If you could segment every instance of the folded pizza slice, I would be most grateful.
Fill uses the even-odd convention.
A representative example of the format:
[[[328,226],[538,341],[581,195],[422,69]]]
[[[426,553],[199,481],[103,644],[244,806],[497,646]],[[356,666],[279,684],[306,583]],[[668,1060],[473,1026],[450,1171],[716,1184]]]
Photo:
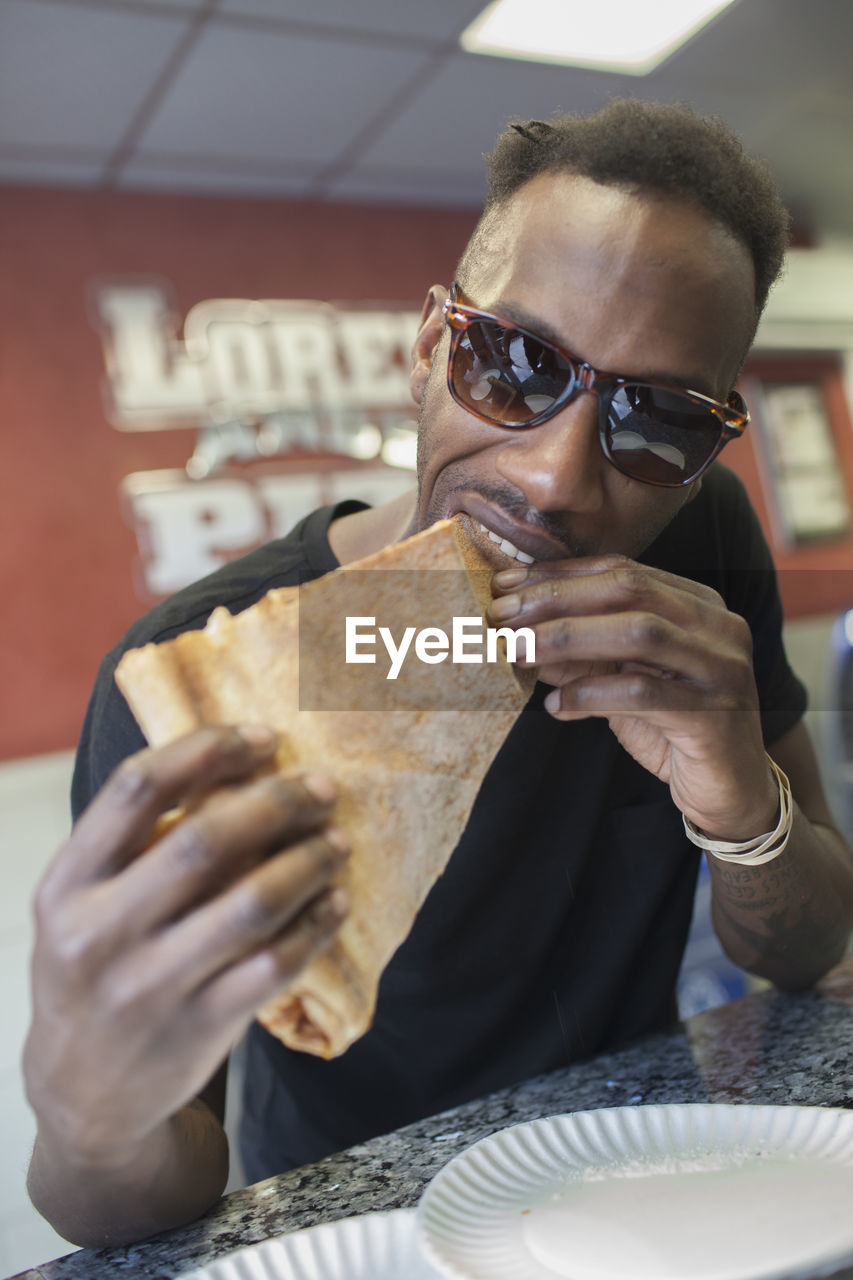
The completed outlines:
[[[491,569],[465,534],[465,518],[456,518],[300,587],[273,589],[259,602],[233,617],[224,607],[214,611],[204,629],[125,653],[115,677],[151,745],[160,745],[205,724],[265,723],[280,734],[275,767],[286,773],[320,769],[334,776],[340,794],[334,820],[349,832],[353,853],[339,879],[348,892],[352,908],[333,944],[257,1015],[262,1023],[288,1046],[330,1058],[341,1054],[371,1025],[381,972],[411,929],[416,914],[459,841],[483,778],[529,696],[534,676],[511,666],[501,637],[477,659],[476,635],[490,597]],[[454,620],[463,619],[463,641],[453,661]],[[406,656],[392,676],[392,651],[400,655],[409,628]],[[440,635],[449,637],[443,659]]]

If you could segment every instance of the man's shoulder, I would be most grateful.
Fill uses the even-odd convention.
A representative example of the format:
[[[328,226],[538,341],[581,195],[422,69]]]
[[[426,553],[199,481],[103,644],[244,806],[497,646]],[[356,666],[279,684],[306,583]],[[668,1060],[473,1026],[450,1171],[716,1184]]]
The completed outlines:
[[[224,565],[205,577],[184,587],[157,604],[135,622],[127,634],[126,640],[134,644],[162,641],[179,632],[203,626],[213,608],[224,606],[234,613],[241,611],[263,595],[272,585],[289,585],[300,564],[304,564],[298,544],[293,544],[288,537],[274,540]]]
[[[254,604],[273,588],[297,585],[335,569],[337,564],[328,542],[328,527],[334,517],[347,513],[352,504],[343,503],[316,510],[301,521],[286,536],[273,540],[226,564],[205,577],[185,587],[157,604],[134,623],[113,652],[117,656],[124,649],[169,639],[185,631],[202,628],[215,607],[225,607],[232,613],[238,613]]]
[[[270,542],[233,561],[163,601],[138,620],[101,663],[82,729],[72,785],[72,811],[76,819],[121,759],[145,746],[142,734],[114,681],[114,669],[125,650],[172,638],[182,632],[203,628],[212,610],[222,605],[235,614],[255,603],[272,588],[296,585],[335,569],[338,565],[328,541],[328,527],[334,518],[362,508],[364,503],[346,502],[315,511],[299,523],[288,535]]]

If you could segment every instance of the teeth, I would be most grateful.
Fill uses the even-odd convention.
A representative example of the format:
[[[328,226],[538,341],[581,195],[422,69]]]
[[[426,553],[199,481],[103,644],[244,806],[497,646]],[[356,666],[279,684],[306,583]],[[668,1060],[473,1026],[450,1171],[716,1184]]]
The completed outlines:
[[[486,527],[483,523],[478,522],[481,530],[488,535],[489,539],[498,545],[504,554],[524,564],[534,564],[534,557],[517,549],[508,539],[501,538],[501,536]]]

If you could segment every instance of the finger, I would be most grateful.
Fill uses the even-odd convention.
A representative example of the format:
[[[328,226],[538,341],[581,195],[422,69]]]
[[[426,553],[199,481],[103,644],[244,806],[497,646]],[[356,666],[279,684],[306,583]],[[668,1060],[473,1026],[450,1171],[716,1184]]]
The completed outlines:
[[[115,910],[123,929],[138,936],[167,924],[234,883],[271,853],[297,842],[327,823],[331,814],[334,792],[327,778],[307,774],[293,779],[274,774],[223,789],[208,796],[125,870],[114,883]]]
[[[559,618],[535,624],[537,666],[548,671],[561,662],[638,663],[664,674],[708,688],[729,688],[739,692],[750,684],[752,677],[751,649],[726,634],[709,636],[686,630],[655,614],[643,613],[621,613],[599,617]]]
[[[747,701],[722,692],[710,693],[684,681],[642,671],[629,671],[610,675],[597,675],[573,680],[552,690],[545,699],[545,707],[557,720],[571,720],[593,717],[613,718],[623,716],[642,721],[666,732],[673,733],[685,728],[684,717],[689,716],[687,729],[694,734],[699,732],[697,715],[714,712],[745,716],[750,708]]]
[[[301,971],[333,942],[348,910],[348,899],[344,890],[337,887],[321,894],[304,910],[283,935],[212,979],[201,990],[194,1001],[197,1016],[213,1025],[242,1017],[248,1021],[260,1006],[280,993]]]
[[[537,628],[537,663],[540,659],[538,645],[539,625],[557,619],[602,619],[631,614],[659,617],[689,632],[726,632],[734,628],[730,620],[734,618],[718,599],[705,599],[640,575],[639,581],[627,581],[622,574],[618,579],[601,575],[592,585],[576,580],[550,579],[492,601],[488,608],[490,622],[501,626]]]
[[[617,663],[592,662],[588,661],[570,662],[563,661],[541,667],[537,666],[537,678],[539,682],[556,687],[560,687],[572,681],[589,676],[614,673],[620,669]]]
[[[718,593],[706,585],[616,556],[607,556],[537,565],[524,569],[503,571],[495,575],[494,586],[500,598],[518,595],[531,615],[536,605],[544,606],[546,615],[553,615],[554,602],[570,613],[608,612],[630,608],[655,608],[671,594],[675,600],[683,596],[682,604],[702,602],[710,606],[725,607]]]
[[[314,898],[326,889],[343,868],[349,855],[349,845],[344,833],[335,828],[290,847],[258,867],[226,892],[172,926],[162,938],[158,953],[164,974],[180,990],[188,992],[209,979],[217,972],[284,934]]]
[[[114,874],[139,852],[151,837],[160,816],[182,802],[187,803],[216,786],[239,780],[271,761],[275,751],[275,734],[259,725],[238,727],[207,727],[157,749],[148,748],[126,759],[112,775],[100,793],[84,812],[48,875],[62,886],[82,884]]]

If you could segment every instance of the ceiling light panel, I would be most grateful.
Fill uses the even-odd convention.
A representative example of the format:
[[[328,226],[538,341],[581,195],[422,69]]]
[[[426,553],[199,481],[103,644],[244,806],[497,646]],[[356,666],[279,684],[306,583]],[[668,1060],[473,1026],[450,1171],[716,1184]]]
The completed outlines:
[[[643,75],[649,73],[734,1],[730,0],[660,0],[644,5],[635,0],[527,0],[494,0],[463,33],[459,43],[469,52]]]

